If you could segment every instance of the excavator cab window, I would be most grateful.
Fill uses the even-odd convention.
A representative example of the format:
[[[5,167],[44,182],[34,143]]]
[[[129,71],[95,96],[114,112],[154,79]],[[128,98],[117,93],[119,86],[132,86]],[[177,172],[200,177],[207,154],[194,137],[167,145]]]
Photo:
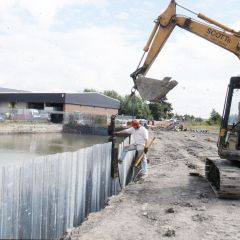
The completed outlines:
[[[228,125],[232,125],[235,126],[239,125],[240,119],[240,90],[238,89],[234,89],[233,92],[232,101],[230,111],[228,122]]]
[[[236,149],[240,149],[240,90],[238,89],[233,89],[232,101],[230,111],[228,122],[228,127],[229,129],[228,134],[228,138],[225,140],[228,140],[229,149],[232,150]]]
[[[221,144],[225,149],[232,150],[240,149],[240,77],[232,77],[230,81],[226,98],[225,106],[221,126],[222,129],[226,129],[226,134],[223,135],[225,136],[220,136],[221,140],[220,141]]]

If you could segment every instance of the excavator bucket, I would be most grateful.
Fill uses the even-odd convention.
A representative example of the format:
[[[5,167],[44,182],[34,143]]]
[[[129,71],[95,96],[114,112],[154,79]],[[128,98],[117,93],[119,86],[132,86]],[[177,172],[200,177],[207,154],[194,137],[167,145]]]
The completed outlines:
[[[164,80],[159,80],[151,78],[147,78],[141,75],[140,74],[136,80],[135,78],[135,83],[138,91],[143,100],[152,101],[158,101],[165,97],[167,93],[175,87],[178,83],[176,80],[171,80],[171,77],[166,77],[162,79]]]

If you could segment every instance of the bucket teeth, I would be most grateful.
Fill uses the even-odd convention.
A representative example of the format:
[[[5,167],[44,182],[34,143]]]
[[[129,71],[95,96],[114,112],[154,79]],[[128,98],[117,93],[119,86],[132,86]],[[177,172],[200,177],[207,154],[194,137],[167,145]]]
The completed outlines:
[[[158,101],[165,97],[167,93],[175,87],[178,83],[176,80],[171,80],[171,77],[165,77],[161,80],[150,78],[145,77],[141,75],[139,75],[135,82],[138,91],[143,100],[152,101]]]

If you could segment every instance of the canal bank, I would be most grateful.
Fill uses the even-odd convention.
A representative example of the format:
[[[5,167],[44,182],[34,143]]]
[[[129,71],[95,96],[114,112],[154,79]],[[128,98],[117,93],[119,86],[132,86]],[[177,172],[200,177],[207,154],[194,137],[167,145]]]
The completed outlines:
[[[0,134],[24,133],[59,133],[63,131],[63,125],[61,124],[43,123],[3,123],[1,124],[0,125]]]
[[[63,133],[78,134],[95,135],[104,136],[108,136],[108,131],[107,127],[93,126],[72,125],[66,124],[43,123],[14,123],[10,122],[12,123],[4,123],[0,124],[0,134],[25,134],[30,133],[28,134],[37,133]]]

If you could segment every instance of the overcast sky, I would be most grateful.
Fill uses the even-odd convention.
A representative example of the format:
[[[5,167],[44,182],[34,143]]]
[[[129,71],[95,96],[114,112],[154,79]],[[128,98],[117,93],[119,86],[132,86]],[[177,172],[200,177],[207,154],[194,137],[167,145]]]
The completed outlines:
[[[0,0],[0,87],[20,89],[38,92],[81,92],[86,88],[93,88],[100,91],[112,89],[123,95],[129,93],[133,84],[132,80],[129,76],[136,68],[142,54],[142,50],[154,25],[153,21],[168,5],[170,0],[52,0]],[[226,91],[230,77],[240,74],[240,62],[235,55],[219,47],[184,30],[178,28],[174,31],[146,76],[161,79],[167,75],[180,82],[168,95],[168,101],[172,103],[174,113],[183,114],[192,114],[197,117],[209,117],[211,110],[215,108],[221,115]],[[240,0],[219,1],[215,0],[179,0],[178,3],[196,12],[200,12],[237,30],[240,28],[240,20],[239,16]],[[190,13],[177,8],[177,13],[193,17]]]

